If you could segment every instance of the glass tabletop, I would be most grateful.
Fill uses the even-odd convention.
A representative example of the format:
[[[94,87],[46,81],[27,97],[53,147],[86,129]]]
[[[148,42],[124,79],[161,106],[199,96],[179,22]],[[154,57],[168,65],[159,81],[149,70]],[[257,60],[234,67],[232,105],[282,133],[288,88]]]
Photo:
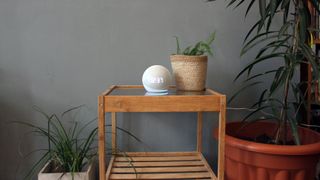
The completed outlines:
[[[112,92],[108,95],[112,95],[114,96],[118,95],[133,96],[163,96],[178,95],[185,96],[204,95],[213,95],[208,90],[200,91],[178,91],[174,88],[171,88],[167,91],[169,92],[161,93],[151,93],[142,88],[116,88],[112,90]]]

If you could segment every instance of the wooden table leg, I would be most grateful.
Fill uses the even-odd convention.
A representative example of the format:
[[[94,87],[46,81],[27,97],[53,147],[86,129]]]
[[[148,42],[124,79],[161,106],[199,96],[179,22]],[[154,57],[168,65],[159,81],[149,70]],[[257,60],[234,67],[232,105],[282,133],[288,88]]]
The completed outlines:
[[[224,178],[225,158],[225,135],[226,117],[226,98],[224,95],[221,99],[221,106],[219,114],[219,126],[218,151],[218,180],[223,180]]]
[[[98,143],[99,167],[99,178],[100,180],[104,180],[106,179],[105,174],[106,173],[105,168],[105,121],[104,102],[104,97],[105,96],[101,95],[98,100],[98,138]]]
[[[112,150],[113,154],[116,154],[117,152],[117,128],[116,117],[116,113],[114,112],[111,113],[111,117],[112,123],[111,121],[112,127]]]
[[[202,131],[203,123],[202,112],[198,112],[197,115],[197,150],[198,152],[202,152]]]

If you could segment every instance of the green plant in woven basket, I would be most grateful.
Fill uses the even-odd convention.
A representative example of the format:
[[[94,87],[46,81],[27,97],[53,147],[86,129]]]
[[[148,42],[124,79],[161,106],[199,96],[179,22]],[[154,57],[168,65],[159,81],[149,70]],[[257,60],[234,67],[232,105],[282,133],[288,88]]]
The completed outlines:
[[[213,54],[212,55],[211,45],[215,38],[215,32],[213,32],[206,41],[200,41],[195,44],[196,45],[191,45],[187,47],[183,50],[180,49],[179,37],[175,36],[177,48],[176,53],[176,55],[180,55],[195,56],[199,56],[203,55],[208,54],[212,56]]]
[[[41,114],[46,119],[46,127],[39,126],[28,122],[15,121],[14,123],[25,125],[32,129],[31,133],[37,135],[46,139],[47,143],[47,148],[37,149],[26,155],[21,155],[25,157],[35,152],[43,151],[44,153],[36,163],[32,166],[30,170],[26,175],[24,179],[31,179],[38,170],[48,162],[51,161],[53,166],[51,166],[51,172],[57,172],[65,174],[66,172],[71,173],[73,179],[75,173],[84,170],[84,167],[91,163],[93,159],[97,154],[97,147],[94,146],[98,129],[96,127],[86,132],[87,136],[83,137],[82,135],[89,126],[98,119],[96,117],[80,127],[80,123],[74,119],[68,119],[66,118],[67,114],[70,114],[69,118],[84,106],[82,105],[68,109],[59,116],[55,114],[48,114],[36,106],[35,110]],[[120,131],[124,132],[140,142],[141,142],[138,138],[129,132],[121,128],[117,127]],[[73,123],[70,128],[65,128],[65,121]],[[117,150],[109,149],[109,154],[120,151]],[[131,161],[129,157],[127,161]],[[111,126],[110,124],[105,126]]]

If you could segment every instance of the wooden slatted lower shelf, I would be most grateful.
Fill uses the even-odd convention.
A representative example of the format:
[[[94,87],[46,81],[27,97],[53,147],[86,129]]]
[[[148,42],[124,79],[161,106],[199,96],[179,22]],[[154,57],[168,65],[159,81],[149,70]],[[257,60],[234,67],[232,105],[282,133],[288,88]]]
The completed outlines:
[[[217,179],[207,162],[201,153],[197,152],[128,152],[121,155],[112,156],[109,165],[106,175],[107,179],[111,180],[118,179],[124,180],[129,179],[196,179]]]

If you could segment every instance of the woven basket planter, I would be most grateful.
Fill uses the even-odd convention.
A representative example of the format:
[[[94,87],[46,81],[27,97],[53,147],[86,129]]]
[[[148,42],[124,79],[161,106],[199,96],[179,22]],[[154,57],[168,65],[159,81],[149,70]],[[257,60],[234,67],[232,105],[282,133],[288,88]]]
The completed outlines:
[[[207,56],[196,56],[176,55],[172,55],[170,56],[172,68],[175,79],[177,89],[183,91],[203,91],[205,88],[206,80],[207,68],[207,64],[208,60]]]

